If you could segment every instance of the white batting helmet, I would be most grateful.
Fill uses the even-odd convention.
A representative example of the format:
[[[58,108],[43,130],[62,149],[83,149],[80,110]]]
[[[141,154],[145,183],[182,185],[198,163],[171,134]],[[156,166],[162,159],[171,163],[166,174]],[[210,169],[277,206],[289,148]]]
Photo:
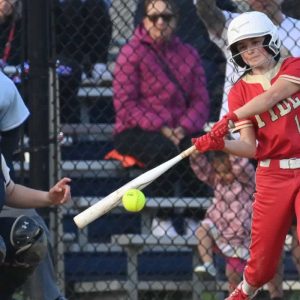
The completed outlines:
[[[268,50],[272,55],[277,56],[280,51],[281,42],[279,38],[278,29],[268,17],[267,15],[261,12],[255,11],[243,13],[235,18],[229,25],[227,35],[228,43],[228,47],[232,54],[232,61],[241,67],[245,67],[246,65],[239,54],[236,47],[236,43],[244,39],[251,38],[266,36],[264,43]]]

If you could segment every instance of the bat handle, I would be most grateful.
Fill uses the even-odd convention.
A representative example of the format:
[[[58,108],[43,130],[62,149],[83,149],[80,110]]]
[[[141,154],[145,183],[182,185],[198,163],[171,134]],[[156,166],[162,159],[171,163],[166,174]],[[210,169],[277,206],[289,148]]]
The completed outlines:
[[[195,145],[192,146],[180,153],[181,157],[184,158],[190,156],[196,149]]]

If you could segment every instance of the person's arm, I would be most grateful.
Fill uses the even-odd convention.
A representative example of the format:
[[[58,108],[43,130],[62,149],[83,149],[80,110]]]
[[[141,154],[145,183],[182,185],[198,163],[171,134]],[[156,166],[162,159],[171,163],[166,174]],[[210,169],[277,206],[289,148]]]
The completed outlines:
[[[179,145],[180,141],[184,138],[185,134],[185,132],[183,128],[179,127],[175,128],[171,128],[167,126],[163,126],[160,131],[161,133],[173,143],[176,145]]]
[[[71,199],[70,186],[71,178],[63,178],[54,185],[48,192],[34,189],[26,187],[22,185],[16,184],[12,181],[10,181],[6,189],[6,205],[11,207],[22,208],[40,208],[47,207],[53,205],[58,205],[63,204],[67,202]]]
[[[216,137],[223,137],[227,134],[229,129],[228,126],[231,126],[230,122],[236,122],[239,120],[244,120],[248,118],[268,111],[275,105],[280,102],[290,97],[296,93],[300,91],[300,83],[299,76],[293,73],[289,73],[291,74],[282,75],[268,90],[253,98],[245,104],[240,106],[236,109],[236,107],[229,107],[229,112],[219,121],[213,126],[211,130],[211,134]],[[238,99],[240,95],[233,94],[231,89],[229,96],[229,105],[231,97]],[[297,72],[297,66],[296,69]]]
[[[241,157],[254,158],[256,153],[256,139],[254,129],[253,127],[248,127],[240,130],[240,139],[238,140],[225,140],[225,148],[222,150],[224,151],[231,154]]]
[[[234,111],[234,114],[241,120],[267,111],[279,102],[290,97],[294,94],[300,90],[300,84],[299,84],[279,78],[268,90],[261,94],[255,97],[250,101],[241,107]]]
[[[206,26],[209,32],[213,33],[218,36],[221,37],[225,26],[226,20],[224,15],[221,9],[218,8],[216,4],[216,0],[196,0],[196,4],[197,12],[198,16],[202,19]]]

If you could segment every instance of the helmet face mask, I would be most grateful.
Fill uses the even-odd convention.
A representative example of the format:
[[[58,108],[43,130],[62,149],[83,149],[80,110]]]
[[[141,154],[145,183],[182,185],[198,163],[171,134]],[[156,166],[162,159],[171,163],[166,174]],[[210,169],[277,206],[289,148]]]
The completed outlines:
[[[280,41],[277,28],[272,22],[264,13],[254,11],[241,14],[232,21],[229,26],[227,34],[228,42],[228,47],[230,50],[232,55],[229,61],[233,62],[236,67],[247,67],[247,64],[243,60],[239,52],[238,53],[236,42],[246,39],[260,37],[266,37],[264,41],[263,46],[273,57],[277,57],[280,52],[281,41]]]

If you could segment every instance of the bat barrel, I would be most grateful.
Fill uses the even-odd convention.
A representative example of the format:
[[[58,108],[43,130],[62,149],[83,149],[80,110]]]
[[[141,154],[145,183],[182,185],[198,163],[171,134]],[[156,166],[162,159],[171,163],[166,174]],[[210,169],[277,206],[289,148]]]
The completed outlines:
[[[98,218],[111,208],[111,204],[107,203],[108,202],[104,203],[100,200],[99,202],[83,211],[74,217],[73,219],[78,228],[82,229],[83,228]]]
[[[122,197],[126,191],[133,188],[141,190],[151,183],[160,176],[184,158],[188,156],[196,149],[194,145],[173,158],[162,164],[142,174],[129,182],[90,207],[78,214],[73,219],[78,228],[83,228],[96,219],[107,213],[119,204]]]
[[[132,181],[116,190],[98,202],[83,211],[74,217],[73,219],[78,228],[82,228],[86,226],[98,218],[102,216],[111,210],[119,204],[121,200],[121,198],[126,191],[132,188],[133,188],[132,183]]]

